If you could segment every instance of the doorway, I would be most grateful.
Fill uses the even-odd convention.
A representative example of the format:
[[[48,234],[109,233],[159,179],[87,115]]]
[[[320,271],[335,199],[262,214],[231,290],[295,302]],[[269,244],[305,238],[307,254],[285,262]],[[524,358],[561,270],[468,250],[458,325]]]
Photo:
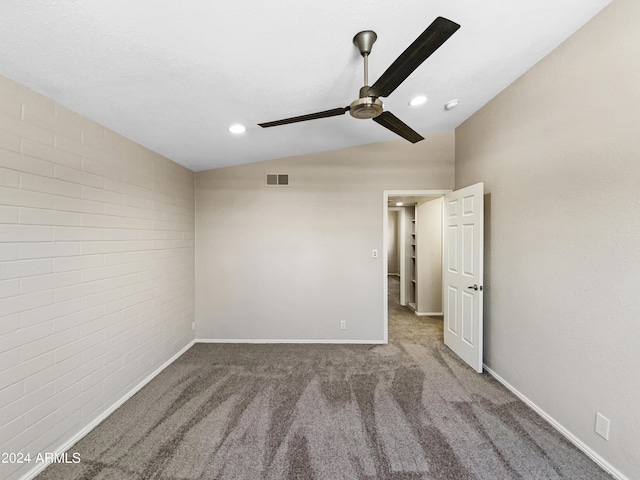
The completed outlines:
[[[388,342],[388,296],[389,282],[388,275],[397,273],[391,271],[390,264],[395,265],[394,254],[398,257],[398,277],[400,281],[400,304],[413,309],[417,315],[442,315],[442,285],[441,281],[442,201],[443,196],[452,190],[395,190],[383,192],[383,255],[384,343]],[[398,232],[390,232],[395,223]],[[439,309],[435,312],[433,307],[439,305]]]
[[[416,197],[443,197],[441,212],[441,260],[442,282],[440,294],[444,316],[444,343],[465,362],[480,374],[483,370],[483,278],[484,252],[483,248],[484,228],[484,184],[482,182],[454,191],[449,190],[429,191],[383,191],[383,198],[383,322],[384,343],[388,343],[388,296],[387,247],[388,211],[390,198],[397,203],[403,198]],[[419,258],[420,254],[418,249],[414,257]],[[419,230],[414,234],[419,237]],[[414,242],[419,249],[419,242]]]

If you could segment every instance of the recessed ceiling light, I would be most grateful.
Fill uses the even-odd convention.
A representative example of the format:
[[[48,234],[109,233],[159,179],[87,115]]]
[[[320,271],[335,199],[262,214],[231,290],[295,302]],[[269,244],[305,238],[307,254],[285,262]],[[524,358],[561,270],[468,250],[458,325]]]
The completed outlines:
[[[418,106],[423,104],[427,102],[427,96],[423,95],[419,95],[412,98],[409,103],[410,106]]]
[[[246,127],[244,125],[238,124],[232,124],[228,129],[231,133],[238,134],[244,133],[246,131]]]
[[[399,206],[403,206],[403,202],[396,202],[396,204],[394,205]]]
[[[445,110],[451,110],[459,105],[459,101],[458,99],[454,99],[445,104]]]

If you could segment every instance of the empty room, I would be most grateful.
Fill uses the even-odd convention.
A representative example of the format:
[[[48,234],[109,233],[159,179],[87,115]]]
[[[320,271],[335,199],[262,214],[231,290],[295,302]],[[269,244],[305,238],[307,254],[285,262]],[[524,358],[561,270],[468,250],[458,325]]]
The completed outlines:
[[[120,0],[37,2],[5,0],[0,7],[0,478],[10,480],[133,479],[640,479],[640,187],[640,3],[633,0],[452,1],[258,2],[124,2]]]

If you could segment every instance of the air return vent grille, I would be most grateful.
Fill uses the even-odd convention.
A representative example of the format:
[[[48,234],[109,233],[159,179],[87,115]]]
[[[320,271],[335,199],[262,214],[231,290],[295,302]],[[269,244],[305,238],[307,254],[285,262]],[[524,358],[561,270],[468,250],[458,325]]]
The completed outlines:
[[[289,186],[289,174],[266,174],[266,186]]]

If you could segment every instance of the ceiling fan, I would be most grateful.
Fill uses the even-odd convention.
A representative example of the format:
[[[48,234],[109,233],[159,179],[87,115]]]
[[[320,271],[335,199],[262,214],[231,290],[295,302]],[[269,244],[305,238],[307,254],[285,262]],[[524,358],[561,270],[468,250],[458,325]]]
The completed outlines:
[[[416,132],[390,112],[383,109],[383,104],[379,97],[388,97],[402,82],[452,35],[461,27],[457,23],[442,17],[438,17],[427,28],[391,65],[372,86],[368,86],[368,57],[377,38],[376,33],[370,30],[362,31],[355,35],[353,42],[359,50],[364,59],[364,86],[360,89],[359,98],[348,106],[300,116],[259,124],[264,128],[341,115],[349,111],[352,116],[359,119],[371,119],[400,136],[413,143],[423,140],[422,136]]]

